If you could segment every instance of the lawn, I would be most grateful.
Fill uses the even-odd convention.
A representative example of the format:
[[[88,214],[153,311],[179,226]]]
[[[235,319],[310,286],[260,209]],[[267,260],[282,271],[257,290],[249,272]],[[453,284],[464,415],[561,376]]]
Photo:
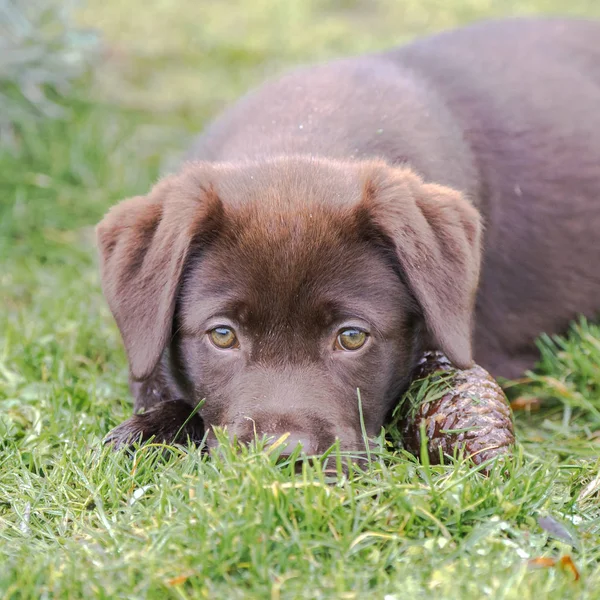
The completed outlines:
[[[235,450],[227,445],[209,461],[193,448],[144,446],[132,456],[102,448],[102,435],[131,413],[125,357],[118,333],[100,291],[92,228],[111,204],[129,195],[145,192],[158,175],[173,166],[189,139],[220,107],[266,76],[300,62],[390,46],[427,32],[490,16],[552,12],[600,16],[600,5],[594,0],[505,0],[501,3],[490,0],[178,0],[90,0],[77,14],[79,25],[99,30],[105,45],[102,57],[64,100],[62,118],[17,121],[15,144],[0,150],[0,599],[37,598],[400,598],[434,596],[442,598],[600,598],[600,328],[578,321],[565,339],[541,339],[542,359],[534,374],[508,390],[514,401],[518,444],[514,460],[484,476],[461,461],[441,467],[422,465],[402,452],[381,447],[365,470],[330,480],[319,464],[304,464],[302,474],[259,448]]]

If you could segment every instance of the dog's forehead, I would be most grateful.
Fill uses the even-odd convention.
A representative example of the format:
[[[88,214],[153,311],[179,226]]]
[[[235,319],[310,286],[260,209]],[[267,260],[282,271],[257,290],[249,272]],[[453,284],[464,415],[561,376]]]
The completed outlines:
[[[359,317],[370,321],[379,322],[401,313],[399,309],[406,300],[406,291],[396,274],[390,258],[362,237],[356,221],[346,213],[314,205],[301,212],[295,209],[274,211],[246,205],[236,213],[230,213],[219,236],[206,252],[200,253],[187,271],[182,297],[182,310],[187,322],[192,324],[206,315],[221,314],[238,321],[245,320],[255,323],[258,329],[286,326],[293,322],[295,328],[321,327],[346,318]]]
[[[212,253],[225,272],[236,271],[235,280],[259,280],[277,281],[279,288],[289,289],[306,281],[332,277],[337,272],[351,266],[356,270],[364,259],[364,237],[357,208],[363,195],[358,175],[343,164],[306,159],[293,160],[281,159],[261,164],[251,164],[222,173],[215,190],[223,206],[222,222],[219,235]]]
[[[180,299],[185,323],[197,323],[207,314],[229,315],[239,321],[245,315],[250,315],[260,329],[308,325],[322,326],[346,316],[357,316],[361,310],[371,311],[363,317],[376,321],[400,312],[398,308],[406,299],[406,291],[395,271],[391,256],[374,245],[365,229],[364,215],[359,209],[365,186],[363,174],[339,163],[304,158],[222,168],[214,188],[223,206],[218,234],[208,247],[195,254],[193,264],[188,265]]]

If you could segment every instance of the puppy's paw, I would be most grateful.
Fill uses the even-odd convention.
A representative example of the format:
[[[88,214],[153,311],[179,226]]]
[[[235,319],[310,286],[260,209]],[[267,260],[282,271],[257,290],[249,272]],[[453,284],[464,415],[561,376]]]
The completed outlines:
[[[171,401],[159,404],[145,413],[134,415],[110,431],[104,440],[104,444],[110,444],[116,449],[132,446],[136,442],[142,443],[151,439],[159,443],[186,443],[188,439],[195,444],[200,444],[204,436],[204,425],[202,419],[196,414],[190,415],[194,409],[184,401]]]

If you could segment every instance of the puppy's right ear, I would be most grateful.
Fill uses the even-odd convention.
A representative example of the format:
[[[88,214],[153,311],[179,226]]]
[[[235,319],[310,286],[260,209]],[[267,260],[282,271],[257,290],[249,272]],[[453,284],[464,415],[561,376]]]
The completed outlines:
[[[407,167],[392,167],[379,163],[373,163],[367,167],[363,198],[359,208],[392,244],[404,277],[421,308],[435,349],[442,350],[458,368],[468,368],[472,363],[472,349],[471,338],[481,260],[482,222],[478,210],[459,192],[443,186],[425,182]]]
[[[142,380],[150,375],[160,359],[172,333],[172,326],[178,289],[186,259],[192,247],[205,245],[218,233],[223,215],[223,207],[212,187],[201,183],[199,173],[190,170],[182,175],[168,177],[155,186],[148,196],[139,196],[124,201],[112,208],[96,228],[100,255],[102,287],[109,306],[121,332],[133,377]]]

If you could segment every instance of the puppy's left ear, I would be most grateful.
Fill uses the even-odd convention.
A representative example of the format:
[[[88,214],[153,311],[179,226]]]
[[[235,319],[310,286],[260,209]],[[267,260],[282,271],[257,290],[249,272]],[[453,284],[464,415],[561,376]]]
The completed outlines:
[[[152,374],[170,340],[178,292],[186,261],[192,250],[204,248],[218,234],[223,216],[223,207],[210,182],[207,167],[198,164],[183,170],[181,174],[167,177],[157,184],[148,195],[130,198],[113,207],[96,228],[100,256],[102,287],[106,298],[120,330],[128,356],[131,374],[135,380],[145,380]]]
[[[472,349],[471,340],[475,301],[481,264],[481,219],[479,213],[461,193],[443,186],[424,183],[413,171],[378,164],[368,169],[364,179],[363,197],[359,209],[393,247],[408,283],[423,311],[427,328],[434,344],[459,368],[468,368],[472,363]]]

